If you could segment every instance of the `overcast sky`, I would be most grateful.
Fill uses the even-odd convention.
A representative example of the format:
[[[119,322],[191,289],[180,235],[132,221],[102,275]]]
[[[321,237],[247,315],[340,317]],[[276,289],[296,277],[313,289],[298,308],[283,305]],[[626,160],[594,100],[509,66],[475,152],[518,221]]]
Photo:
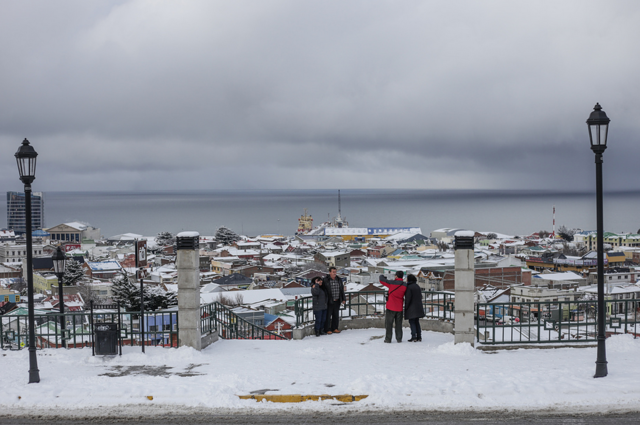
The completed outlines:
[[[127,1],[0,1],[0,184],[4,190],[21,190],[13,155],[26,136],[39,153],[35,191],[114,190],[312,188],[538,189],[593,190],[595,183],[595,168],[585,121],[598,101],[611,119],[609,147],[604,156],[605,188],[638,189],[640,143],[640,3],[636,1],[371,1],[326,0],[318,1],[184,1],[135,0]]]

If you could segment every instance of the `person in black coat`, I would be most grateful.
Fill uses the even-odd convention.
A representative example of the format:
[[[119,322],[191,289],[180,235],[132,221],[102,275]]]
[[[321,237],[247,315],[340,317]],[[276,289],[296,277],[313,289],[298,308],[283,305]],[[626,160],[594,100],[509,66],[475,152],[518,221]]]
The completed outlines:
[[[411,338],[408,342],[417,342],[421,341],[421,331],[419,319],[425,316],[423,305],[422,294],[421,288],[417,284],[417,280],[415,276],[410,273],[407,277],[407,287],[405,295],[405,317],[409,322],[411,330]]]
[[[327,316],[325,324],[325,332],[329,335],[333,333],[340,333],[339,324],[340,306],[346,302],[346,299],[343,280],[338,276],[336,267],[329,267],[329,273],[323,280],[323,285],[328,294]]]
[[[323,279],[320,277],[314,277],[312,280],[312,287],[311,291],[312,295],[312,301],[313,311],[316,320],[315,327],[315,334],[317,337],[321,335],[326,334],[324,328],[327,315],[327,308],[328,294],[326,288],[323,284]]]

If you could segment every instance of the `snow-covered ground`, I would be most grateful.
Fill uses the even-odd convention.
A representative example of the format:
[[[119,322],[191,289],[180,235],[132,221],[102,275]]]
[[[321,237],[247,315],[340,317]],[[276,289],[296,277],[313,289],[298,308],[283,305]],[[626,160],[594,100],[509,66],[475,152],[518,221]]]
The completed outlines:
[[[490,353],[475,350],[467,344],[453,345],[453,335],[425,332],[421,343],[383,344],[383,329],[348,330],[338,335],[306,338],[300,341],[219,341],[201,352],[187,348],[173,349],[148,347],[146,355],[141,353],[139,347],[125,347],[123,356],[114,358],[92,357],[90,349],[48,349],[37,352],[41,379],[40,384],[28,384],[28,350],[0,352],[0,364],[4,383],[0,388],[0,406],[6,411],[53,412],[62,409],[90,409],[103,405],[106,412],[133,413],[144,406],[158,412],[192,408],[240,409],[244,412],[283,409],[302,411],[336,409],[336,401],[315,401],[292,404],[283,404],[242,400],[236,396],[267,389],[266,394],[335,394],[369,395],[366,399],[349,405],[349,409],[376,410],[398,409],[435,410],[550,410],[583,412],[636,410],[640,408],[640,340],[628,335],[615,336],[607,339],[608,377],[594,380],[596,348],[525,349]]]

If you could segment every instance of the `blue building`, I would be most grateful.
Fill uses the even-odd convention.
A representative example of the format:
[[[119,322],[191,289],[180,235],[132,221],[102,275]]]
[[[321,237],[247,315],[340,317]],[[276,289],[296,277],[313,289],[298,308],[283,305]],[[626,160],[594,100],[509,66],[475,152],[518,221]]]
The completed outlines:
[[[24,192],[7,192],[7,227],[13,230],[16,235],[23,234],[26,232],[26,225],[25,196]],[[31,213],[32,227],[33,231],[43,229],[45,224],[44,215],[44,197],[42,192],[32,192],[31,201],[32,215]]]

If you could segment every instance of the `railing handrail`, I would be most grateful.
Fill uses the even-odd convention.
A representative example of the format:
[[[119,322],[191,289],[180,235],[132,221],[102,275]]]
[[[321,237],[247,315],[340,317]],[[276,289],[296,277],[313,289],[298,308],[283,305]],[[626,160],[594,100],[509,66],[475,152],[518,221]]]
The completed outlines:
[[[592,342],[597,341],[597,300],[565,300],[559,301],[545,300],[543,301],[477,303],[475,311],[476,336],[479,344],[522,344]],[[605,299],[605,308],[608,319],[606,333],[612,334],[621,331],[638,335],[640,331],[640,299]]]
[[[223,315],[233,320],[235,327],[234,331],[238,333],[247,328],[251,330],[251,335],[254,336],[257,334],[263,336],[266,334],[276,339],[289,340],[289,338],[259,326],[245,319],[234,312],[226,306],[216,301],[200,307],[201,317],[201,321],[208,321],[215,326],[202,327],[202,332],[208,332],[212,330],[220,330],[220,326],[227,328],[232,324],[223,322],[218,316],[218,311],[223,312]],[[241,339],[257,339],[249,337],[248,333],[245,333]],[[220,331],[219,336],[224,339],[230,339]],[[260,340],[265,338],[256,338]],[[244,326],[237,326],[241,324]],[[208,313],[210,314],[205,317]]]
[[[62,313],[53,311],[34,315],[36,324],[35,331],[38,348],[61,348],[66,344],[72,347],[93,347],[93,334],[91,330],[91,310],[86,310],[79,312],[66,312]],[[178,323],[177,310],[167,309],[168,310],[145,311],[145,345],[177,346],[178,330]],[[21,349],[28,346],[28,314],[13,314],[9,313],[0,316],[0,349]],[[99,316],[110,316],[112,320],[119,314],[121,319],[120,337],[131,345],[136,345],[144,343],[135,337],[142,334],[138,321],[138,328],[134,330],[135,316],[140,316],[140,311],[106,311],[94,312],[94,318],[103,319]],[[61,316],[65,318],[66,328],[63,334],[60,324]],[[169,322],[164,318],[160,324],[157,319],[160,316],[169,316]],[[156,330],[150,328],[162,325],[162,329]],[[164,329],[168,325],[171,329]]]
[[[370,291],[358,291],[344,292],[347,299],[345,309],[352,310],[355,305],[357,311],[355,315],[360,316],[383,315],[386,307],[386,297],[387,291],[382,289]],[[453,301],[455,297],[455,293],[450,291],[431,291],[421,290],[423,303],[427,319],[430,317],[442,320],[452,320],[454,316]],[[296,327],[300,328],[309,324],[314,321],[312,306],[312,295],[298,297],[295,301],[294,310],[296,317]],[[353,301],[354,297],[368,297],[372,296],[375,298],[373,302],[355,303]],[[365,314],[360,314],[360,306],[365,306]],[[437,313],[441,312],[444,314],[429,314],[434,312],[433,307],[437,307]],[[373,307],[374,313],[369,312],[370,307]],[[437,299],[430,298],[438,295]]]

